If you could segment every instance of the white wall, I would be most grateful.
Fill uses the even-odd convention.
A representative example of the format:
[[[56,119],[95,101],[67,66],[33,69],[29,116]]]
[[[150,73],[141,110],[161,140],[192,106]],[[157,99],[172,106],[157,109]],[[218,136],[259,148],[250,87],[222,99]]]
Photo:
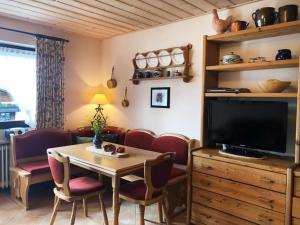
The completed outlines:
[[[56,36],[68,39],[70,42],[66,44],[65,55],[66,60],[65,63],[65,129],[71,129],[88,124],[94,112],[94,106],[87,104],[93,94],[97,93],[101,85],[100,80],[101,75],[100,72],[100,41],[96,39],[68,33],[58,30],[52,29],[51,27],[43,26],[27,22],[1,17],[0,20],[0,26],[5,27],[22,30],[29,32],[39,33]],[[10,42],[20,44],[32,46],[36,45],[34,37],[13,32],[5,31],[0,30],[0,41]]]
[[[177,132],[195,138],[200,138],[201,108],[201,95],[202,65],[203,35],[210,35],[215,33],[211,26],[212,15],[208,15],[146,30],[128,34],[102,41],[102,74],[107,77],[101,79],[103,83],[109,78],[112,65],[115,65],[115,75],[118,81],[118,88],[106,91],[113,96],[113,104],[108,109],[110,122],[115,125],[128,128],[144,128],[152,130],[157,133],[170,132]],[[164,48],[186,45],[189,43],[193,45],[191,58],[192,66],[190,74],[195,76],[191,83],[185,83],[181,80],[144,81],[138,85],[134,85],[128,80],[132,77],[134,69],[132,60],[137,52],[142,52]],[[265,39],[258,41],[246,43],[242,47],[230,46],[223,49],[222,53],[230,52],[232,49],[242,56],[247,61],[248,57],[259,56],[265,56],[269,59],[273,59],[278,48],[289,48],[293,49],[293,55],[297,56],[300,49],[299,35],[291,35],[274,40]],[[252,27],[255,26],[251,16],[254,11],[259,8],[269,6],[278,7],[289,3],[299,4],[300,1],[292,0],[287,1],[277,0],[267,0],[220,12],[220,17],[224,18],[228,15],[233,15],[235,19],[249,21]],[[159,109],[150,107],[150,87],[163,87],[171,87],[171,104],[170,109]],[[253,81],[259,79],[273,78],[275,75],[281,79],[296,80],[296,69],[286,69],[284,70],[253,72],[245,72],[245,77],[242,73],[241,79]],[[128,86],[128,98],[131,105],[127,108],[123,108],[121,104],[125,87]],[[222,79],[223,84],[227,86],[235,86],[230,81],[233,75],[227,74],[226,78]],[[252,81],[249,86],[254,91],[258,91],[252,86],[255,86]],[[264,74],[268,74],[267,77],[263,78]]]

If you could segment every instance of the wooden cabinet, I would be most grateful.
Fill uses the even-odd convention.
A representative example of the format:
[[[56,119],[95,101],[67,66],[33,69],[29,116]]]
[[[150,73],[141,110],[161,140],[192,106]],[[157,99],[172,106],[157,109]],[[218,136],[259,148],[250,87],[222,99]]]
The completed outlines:
[[[270,158],[262,160],[251,160],[232,158],[222,155],[215,149],[206,149],[204,148],[193,152],[192,161],[191,218],[191,222],[195,224],[249,224],[272,225],[281,225],[286,224],[286,212],[289,207],[286,207],[287,193],[287,169],[293,165],[293,159]]]
[[[292,204],[292,224],[295,225],[300,225],[300,168],[299,168],[295,170],[293,174],[293,187]]]

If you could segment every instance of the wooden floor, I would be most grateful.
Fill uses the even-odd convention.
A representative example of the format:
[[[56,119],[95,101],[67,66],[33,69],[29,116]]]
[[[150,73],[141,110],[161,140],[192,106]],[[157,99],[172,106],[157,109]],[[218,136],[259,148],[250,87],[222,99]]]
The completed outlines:
[[[0,191],[0,225],[48,225],[49,223],[53,205],[53,194],[50,184],[40,184],[32,187],[30,191],[30,202],[32,206],[31,210],[26,211],[10,198],[9,192],[4,191]],[[99,203],[95,200],[92,199],[88,201],[89,214],[88,218],[84,217],[83,212],[82,205],[78,206],[75,224],[78,225],[96,225],[103,224],[102,215],[99,208]],[[122,202],[119,220],[121,225],[139,225],[139,211],[137,206],[126,202]],[[71,212],[71,204],[67,203],[62,203],[61,209],[58,213],[55,223],[58,225],[69,224],[69,219]],[[152,221],[158,221],[157,205],[146,207],[145,218]],[[108,192],[105,197],[105,203],[109,219],[109,224],[112,224],[111,198],[111,194]],[[185,225],[185,215],[182,214],[173,219],[172,224],[177,225]],[[152,222],[146,222],[147,225],[156,224]]]

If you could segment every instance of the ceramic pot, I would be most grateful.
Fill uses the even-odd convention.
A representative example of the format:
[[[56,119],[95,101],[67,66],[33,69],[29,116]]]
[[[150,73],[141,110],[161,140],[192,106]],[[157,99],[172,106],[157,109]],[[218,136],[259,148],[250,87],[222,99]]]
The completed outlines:
[[[283,60],[290,59],[292,58],[291,54],[291,50],[289,49],[281,49],[279,50],[278,51],[278,52],[276,56],[276,60]]]
[[[230,64],[241,63],[242,61],[242,60],[239,55],[237,55],[232,52],[231,53],[223,56],[223,58],[222,63],[225,64]]]
[[[99,134],[95,134],[95,136],[93,138],[93,143],[96,148],[101,148],[102,147],[103,139],[101,135]]]
[[[152,72],[151,71],[148,71],[144,72],[143,76],[144,74],[144,78],[150,78],[152,76]]]
[[[241,21],[237,20],[238,21],[234,21],[231,25],[230,30],[232,32],[236,32],[238,31],[247,29],[247,28],[249,25],[250,24],[245,21]]]
[[[257,9],[252,15],[252,17],[255,23],[256,27],[258,27],[270,25],[274,24],[276,20],[278,14],[277,13],[273,7],[263,7],[265,8]]]
[[[137,71],[134,76],[135,79],[143,78],[144,76],[143,72]]]
[[[290,22],[288,21],[293,21],[297,20],[298,16],[298,6],[296,5],[285,5],[287,6],[283,6],[278,9],[279,17],[279,23]]]

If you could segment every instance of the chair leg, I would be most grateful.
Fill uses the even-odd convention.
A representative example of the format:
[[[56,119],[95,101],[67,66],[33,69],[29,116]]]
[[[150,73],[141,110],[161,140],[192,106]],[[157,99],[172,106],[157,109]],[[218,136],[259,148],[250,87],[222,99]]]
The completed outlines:
[[[57,214],[57,212],[60,206],[61,200],[62,199],[60,199],[55,196],[55,199],[57,199],[55,203],[55,204],[52,215],[51,214],[50,225],[53,225]]]
[[[54,197],[54,208],[56,204],[56,203],[58,199],[58,198],[55,194]]]
[[[99,198],[100,206],[103,216],[104,223],[105,225],[109,225],[107,215],[105,206],[103,201],[103,197],[100,193]]]
[[[74,225],[75,221],[76,213],[77,206],[77,202],[75,201],[74,200],[73,204],[71,216],[70,223],[70,225]]]
[[[144,221],[145,207],[144,205],[139,205],[140,215],[140,225],[144,225],[146,223]]]
[[[162,206],[161,202],[158,202],[158,206],[159,218],[159,222],[162,223],[163,223],[163,217]]]
[[[164,198],[161,202],[161,203],[163,207],[164,215],[165,213],[166,223],[167,225],[171,225],[171,221],[170,216],[167,209],[165,201],[165,200]]]
[[[83,198],[83,208],[85,217],[88,217],[88,210],[87,203],[85,198]]]

